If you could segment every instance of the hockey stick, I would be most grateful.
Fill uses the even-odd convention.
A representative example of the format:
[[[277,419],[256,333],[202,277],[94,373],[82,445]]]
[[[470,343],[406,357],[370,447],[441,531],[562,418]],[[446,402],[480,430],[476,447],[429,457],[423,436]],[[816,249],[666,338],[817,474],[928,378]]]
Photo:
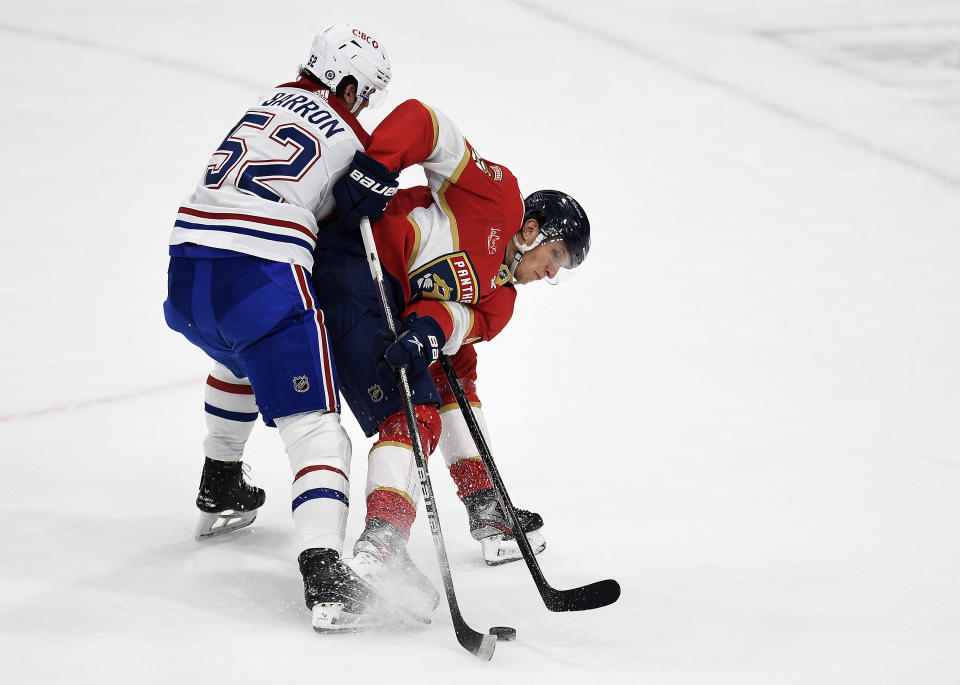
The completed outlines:
[[[478,423],[457,375],[452,362],[447,355],[441,354],[441,364],[450,385],[492,482],[501,505],[511,524],[521,552],[539,592],[547,608],[552,611],[579,611],[599,608],[613,603],[620,597],[620,587],[617,581],[610,578],[579,587],[565,590],[554,589],[546,580],[528,540],[521,527],[514,507],[510,499]]]
[[[435,499],[427,468],[420,432],[417,425],[411,390],[406,370],[402,367],[399,371],[399,384],[410,437],[428,519],[440,568],[443,584],[457,639],[464,648],[481,659],[490,660],[496,647],[497,637],[491,634],[485,634],[475,631],[464,621],[456,598],[450,566],[442,535]],[[361,221],[360,228],[372,277],[378,288],[381,303],[390,333],[396,338],[397,331],[387,295],[382,271],[369,220],[365,216]]]

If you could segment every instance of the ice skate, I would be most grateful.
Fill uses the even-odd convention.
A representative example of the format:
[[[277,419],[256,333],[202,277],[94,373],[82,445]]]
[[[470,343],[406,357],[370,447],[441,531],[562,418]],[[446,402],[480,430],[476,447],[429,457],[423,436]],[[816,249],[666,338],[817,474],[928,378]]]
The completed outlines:
[[[347,566],[374,589],[382,599],[388,610],[401,613],[414,622],[429,623],[431,614],[439,604],[440,596],[433,584],[416,566],[406,550],[406,540],[397,528],[383,519],[373,518],[368,523],[354,547],[354,558],[343,561]]]
[[[250,485],[244,478],[243,462],[222,462],[206,457],[196,504],[201,513],[195,532],[196,539],[202,539],[227,533],[249,526],[255,520],[259,509],[265,502],[265,492],[260,488]]]
[[[471,535],[481,543],[484,559],[487,565],[493,566],[521,559],[522,555],[513,531],[491,487],[465,496],[463,500],[468,512]],[[520,524],[534,553],[539,554],[546,548],[546,542],[542,531],[543,521],[539,514],[521,509],[515,509]]]
[[[299,556],[298,561],[304,584],[304,595],[307,608],[311,610],[313,628],[318,632],[325,633],[357,631],[375,625],[365,614],[379,602],[372,589],[341,561],[337,552],[330,549],[312,548],[303,551]]]

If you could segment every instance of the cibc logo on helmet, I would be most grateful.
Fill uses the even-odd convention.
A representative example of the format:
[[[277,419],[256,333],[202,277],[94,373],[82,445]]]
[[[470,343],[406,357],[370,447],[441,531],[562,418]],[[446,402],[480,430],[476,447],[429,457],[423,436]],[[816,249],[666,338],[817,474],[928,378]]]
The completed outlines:
[[[377,41],[372,37],[357,29],[353,29],[352,34],[357,37],[366,42],[376,49],[378,49],[379,45]]]

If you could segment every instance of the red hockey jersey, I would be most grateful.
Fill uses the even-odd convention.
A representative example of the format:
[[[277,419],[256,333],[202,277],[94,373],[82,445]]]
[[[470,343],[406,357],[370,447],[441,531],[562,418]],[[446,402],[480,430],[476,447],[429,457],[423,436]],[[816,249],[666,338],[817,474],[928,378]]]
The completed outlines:
[[[452,355],[464,344],[493,338],[506,324],[512,315],[516,293],[504,263],[507,244],[521,226],[525,206],[516,179],[507,167],[482,159],[449,118],[419,101],[407,100],[390,113],[373,132],[366,152],[392,170],[401,170],[415,164],[422,165],[429,185],[399,191],[382,219],[372,227],[383,268],[401,283],[407,302],[404,317],[412,313],[430,316],[442,326],[447,341],[443,351]]]

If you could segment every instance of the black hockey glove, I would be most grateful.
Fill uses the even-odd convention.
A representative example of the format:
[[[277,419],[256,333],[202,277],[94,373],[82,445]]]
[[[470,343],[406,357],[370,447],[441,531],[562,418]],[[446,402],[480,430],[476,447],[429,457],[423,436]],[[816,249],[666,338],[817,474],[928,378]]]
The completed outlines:
[[[399,185],[398,180],[399,172],[390,171],[387,167],[361,151],[357,151],[352,162],[347,171],[333,186],[333,196],[345,221],[350,225],[357,226],[364,215],[372,222],[381,218],[389,201],[395,194]]]
[[[440,325],[432,317],[413,314],[403,322],[403,327],[396,340],[386,347],[379,371],[391,372],[406,367],[410,379],[425,371],[430,364],[437,360],[445,341],[445,336]]]

